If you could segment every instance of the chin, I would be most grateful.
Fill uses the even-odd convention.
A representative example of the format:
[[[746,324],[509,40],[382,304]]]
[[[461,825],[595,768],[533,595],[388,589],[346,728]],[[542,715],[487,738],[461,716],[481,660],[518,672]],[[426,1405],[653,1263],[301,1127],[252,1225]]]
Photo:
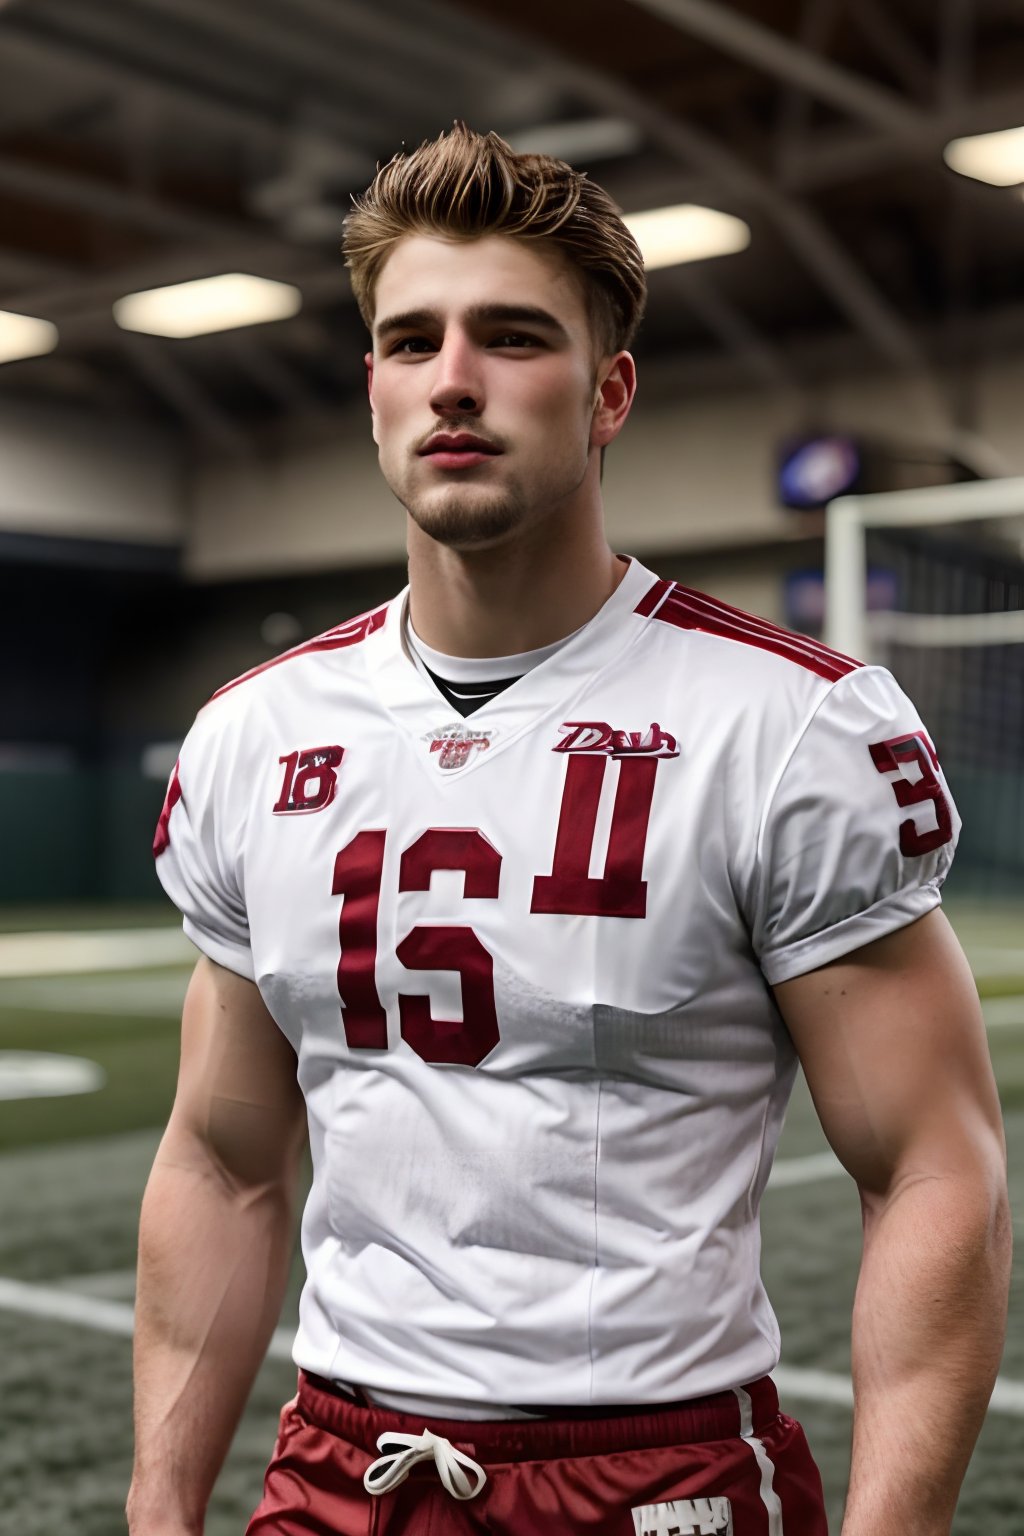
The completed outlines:
[[[458,492],[434,501],[405,502],[408,512],[422,532],[439,543],[455,549],[482,549],[501,542],[519,528],[523,521],[523,510],[516,499],[508,496],[483,498],[465,496]]]

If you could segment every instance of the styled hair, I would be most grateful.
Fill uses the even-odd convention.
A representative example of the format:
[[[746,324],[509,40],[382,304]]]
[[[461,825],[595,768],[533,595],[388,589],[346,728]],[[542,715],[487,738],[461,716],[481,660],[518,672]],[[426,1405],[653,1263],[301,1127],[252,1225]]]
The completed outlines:
[[[395,157],[381,168],[363,195],[353,197],[353,208],[344,221],[343,249],[359,311],[372,332],[377,277],[396,244],[410,233],[468,241],[495,234],[542,242],[561,251],[581,277],[591,328],[603,354],[609,355],[631,345],[646,303],[646,280],[641,252],[608,193],[562,160],[539,154],[517,153],[493,131],[483,136],[457,121],[450,132]]]

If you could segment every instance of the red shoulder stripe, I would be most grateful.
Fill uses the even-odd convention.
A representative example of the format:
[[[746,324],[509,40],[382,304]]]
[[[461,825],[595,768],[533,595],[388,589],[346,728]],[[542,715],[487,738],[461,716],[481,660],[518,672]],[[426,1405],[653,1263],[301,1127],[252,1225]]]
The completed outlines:
[[[667,579],[659,579],[652,585],[641,599],[634,611],[642,616],[647,617],[651,616],[668,593],[672,590],[674,583]]]
[[[385,623],[388,604],[380,608],[356,617],[253,668],[216,690],[212,696],[210,702],[243,683],[282,663],[302,655],[347,648],[361,642]]]
[[[691,589],[675,586],[654,617],[677,627],[710,633],[774,653],[803,667],[830,681],[835,681],[860,667],[861,663],[838,652],[809,637],[797,634]]]
[[[741,622],[745,626],[755,626],[809,654],[813,654],[841,667],[844,675],[863,666],[863,662],[839,652],[810,636],[790,631],[763,618],[753,615],[724,603],[703,593],[677,586],[673,595],[709,612]]]

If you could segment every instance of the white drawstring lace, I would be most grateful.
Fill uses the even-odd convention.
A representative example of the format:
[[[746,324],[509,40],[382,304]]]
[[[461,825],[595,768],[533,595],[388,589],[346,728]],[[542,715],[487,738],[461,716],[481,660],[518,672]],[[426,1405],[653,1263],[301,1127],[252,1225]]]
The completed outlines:
[[[487,1480],[485,1471],[477,1462],[451,1445],[449,1441],[425,1428],[419,1435],[388,1432],[378,1438],[377,1447],[383,1454],[369,1466],[364,1475],[364,1486],[371,1495],[380,1495],[389,1492],[404,1482],[413,1466],[422,1461],[433,1460],[445,1489],[456,1499],[467,1500],[477,1496]]]

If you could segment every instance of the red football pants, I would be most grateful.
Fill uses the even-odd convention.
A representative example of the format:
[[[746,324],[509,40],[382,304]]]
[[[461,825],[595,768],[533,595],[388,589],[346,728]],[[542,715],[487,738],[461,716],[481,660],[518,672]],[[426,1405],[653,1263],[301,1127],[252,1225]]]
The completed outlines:
[[[768,1536],[828,1536],[820,1478],[800,1425],[779,1412],[775,1388],[769,1377],[739,1389],[663,1409],[605,1418],[470,1422],[430,1419],[356,1405],[321,1389],[300,1372],[298,1397],[285,1406],[262,1500],[247,1529],[247,1536],[460,1536],[486,1532],[496,1536]],[[488,1480],[475,1498],[457,1501],[443,1486],[433,1462],[420,1463],[394,1491],[378,1495],[366,1492],[362,1475],[379,1454],[377,1437],[396,1431],[417,1436],[427,1427],[483,1466]]]

